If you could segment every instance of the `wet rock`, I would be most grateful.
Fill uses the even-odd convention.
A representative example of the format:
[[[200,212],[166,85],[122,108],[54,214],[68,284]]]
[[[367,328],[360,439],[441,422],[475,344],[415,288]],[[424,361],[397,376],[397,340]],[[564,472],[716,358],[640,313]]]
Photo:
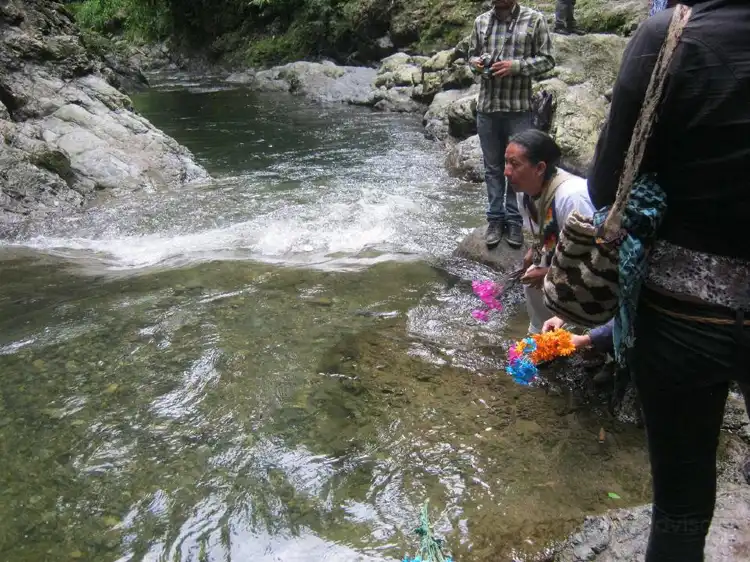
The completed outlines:
[[[266,91],[284,91],[304,96],[319,102],[335,102],[366,105],[373,103],[372,86],[377,71],[369,68],[338,66],[330,62],[318,63],[300,61],[254,73],[237,74],[230,76],[237,84],[240,79],[251,89]]]
[[[750,445],[750,422],[742,395],[738,392],[731,392],[728,398],[724,418],[723,429],[731,432],[737,435]]]
[[[450,175],[469,181],[476,182],[482,182],[484,179],[484,165],[480,142],[478,135],[474,135],[465,140],[457,143],[451,147],[446,157],[446,166]]]
[[[418,102],[413,99],[413,88],[407,87],[395,87],[390,89],[382,89],[375,92],[374,97],[376,101],[373,107],[376,111],[410,113],[422,113],[425,109],[425,105]]]
[[[488,248],[485,242],[486,225],[475,229],[465,238],[461,242],[458,247],[454,252],[454,256],[474,261],[488,266],[502,273],[510,273],[518,269],[522,263],[526,248],[516,249],[512,249],[504,241],[492,248]]]
[[[385,72],[379,72],[375,79],[374,86],[379,87],[391,88],[395,87],[414,86],[422,83],[422,71],[420,67],[412,64],[397,66],[394,70]]]
[[[38,0],[18,0],[10,4],[6,2],[4,16],[10,11],[12,17],[0,23],[0,175],[0,232],[29,216],[78,208],[103,190],[131,191],[140,189],[175,188],[193,181],[205,181],[210,178],[203,168],[195,163],[190,152],[133,111],[130,99],[111,85],[118,74],[99,55],[90,52],[81,40],[69,14],[58,3]]]
[[[434,140],[443,141],[449,138],[450,134],[448,112],[448,108],[452,103],[472,95],[476,95],[477,90],[475,86],[471,88],[463,90],[448,90],[437,94],[434,98],[423,118],[423,123],[426,137]]]
[[[448,129],[451,136],[458,139],[464,139],[477,134],[476,116],[477,114],[477,95],[471,92],[470,94],[451,102],[446,109],[446,115],[448,122]]]
[[[644,560],[650,525],[650,506],[643,506],[632,509],[613,511],[601,516],[588,517],[580,530],[567,540],[554,558],[554,562],[638,562]],[[741,560],[747,560],[750,555],[750,487],[738,485],[727,485],[719,490],[715,513],[706,548],[706,559],[715,562],[733,562]]]

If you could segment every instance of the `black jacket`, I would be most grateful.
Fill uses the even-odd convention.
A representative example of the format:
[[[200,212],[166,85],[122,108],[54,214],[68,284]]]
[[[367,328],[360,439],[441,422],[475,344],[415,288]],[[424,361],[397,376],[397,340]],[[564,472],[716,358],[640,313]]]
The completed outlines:
[[[673,60],[654,132],[647,149],[641,172],[657,172],[659,183],[666,190],[668,211],[658,237],[682,246],[704,252],[750,259],[750,86],[750,0],[711,0],[696,3]],[[610,117],[600,137],[588,179],[591,199],[597,208],[613,203],[623,162],[657,55],[665,38],[673,10],[669,9],[646,20],[634,35],[626,50],[614,90]]]

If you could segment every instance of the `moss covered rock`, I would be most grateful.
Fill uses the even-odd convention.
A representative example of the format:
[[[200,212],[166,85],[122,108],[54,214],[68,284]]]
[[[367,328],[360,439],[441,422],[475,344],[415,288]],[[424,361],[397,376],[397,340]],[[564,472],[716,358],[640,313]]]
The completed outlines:
[[[629,35],[637,28],[638,24],[648,16],[649,6],[648,0],[577,0],[575,11],[577,22],[582,29],[591,32],[614,33],[624,35]]]

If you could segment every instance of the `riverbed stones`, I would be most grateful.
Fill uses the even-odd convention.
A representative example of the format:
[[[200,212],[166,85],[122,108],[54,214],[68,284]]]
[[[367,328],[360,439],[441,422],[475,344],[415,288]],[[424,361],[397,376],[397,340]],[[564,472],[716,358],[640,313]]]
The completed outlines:
[[[5,5],[15,16],[0,23],[0,234],[12,224],[22,221],[26,216],[78,208],[104,190],[130,191],[142,189],[177,188],[193,181],[207,181],[209,177],[205,170],[195,162],[190,152],[133,111],[131,100],[106,81],[115,74],[102,60],[86,49],[70,16],[60,3],[38,0],[16,0]]]

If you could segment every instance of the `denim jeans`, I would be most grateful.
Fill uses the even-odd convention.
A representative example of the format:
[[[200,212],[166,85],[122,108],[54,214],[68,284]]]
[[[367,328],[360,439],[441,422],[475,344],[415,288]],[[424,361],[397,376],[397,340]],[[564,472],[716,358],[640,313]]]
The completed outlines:
[[[572,30],[575,26],[574,7],[575,9],[576,0],[556,0],[556,26],[557,26]]]
[[[653,501],[652,522],[646,562],[703,562],[705,538],[712,520],[716,493],[716,457],[725,405],[731,380],[739,381],[747,404],[750,387],[750,326],[740,327],[731,311],[707,305],[680,302],[645,289],[636,322],[633,374],[643,409],[653,481]],[[649,302],[669,311],[700,317],[721,317],[733,322],[724,325],[699,322],[677,318],[654,309]]]
[[[531,112],[503,112],[483,113],[479,112],[477,116],[477,126],[484,162],[488,200],[487,221],[503,220],[507,223],[513,223],[521,225],[523,220],[519,210],[516,194],[511,185],[506,189],[506,179],[504,174],[505,162],[505,152],[509,138],[513,135],[531,127]]]

